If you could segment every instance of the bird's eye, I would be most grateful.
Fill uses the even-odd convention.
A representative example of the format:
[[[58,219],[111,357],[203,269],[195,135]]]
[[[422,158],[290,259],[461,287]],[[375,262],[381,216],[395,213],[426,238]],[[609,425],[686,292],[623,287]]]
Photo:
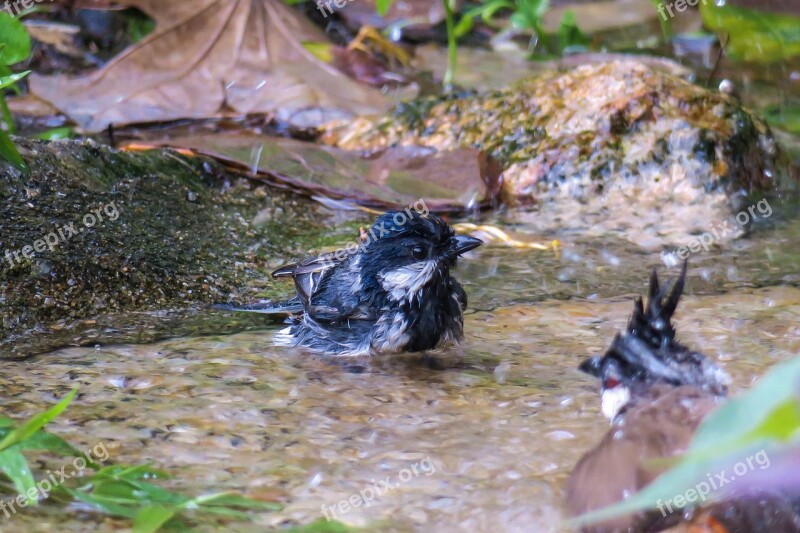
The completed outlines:
[[[414,246],[412,250],[412,255],[415,259],[420,260],[425,258],[427,254],[426,255],[426,250],[421,246],[417,245],[419,246]]]

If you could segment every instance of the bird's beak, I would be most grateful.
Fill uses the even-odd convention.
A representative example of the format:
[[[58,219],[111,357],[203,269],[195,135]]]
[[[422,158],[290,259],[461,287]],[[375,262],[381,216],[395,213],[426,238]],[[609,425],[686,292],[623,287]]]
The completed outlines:
[[[483,244],[481,240],[470,236],[462,235],[456,235],[450,238],[449,245],[446,254],[447,257],[454,258]]]

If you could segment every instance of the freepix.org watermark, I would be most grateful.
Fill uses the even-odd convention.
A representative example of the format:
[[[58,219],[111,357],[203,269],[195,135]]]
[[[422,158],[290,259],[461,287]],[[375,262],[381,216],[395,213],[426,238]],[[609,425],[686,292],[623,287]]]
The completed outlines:
[[[340,9],[353,0],[316,0],[316,6],[318,10],[322,13],[323,17],[327,18],[329,14],[333,14],[334,10],[333,8]]]
[[[674,252],[680,260],[686,260],[690,255],[701,252],[708,252],[713,243],[725,238],[731,233],[736,231],[736,226],[743,228],[749,224],[758,220],[767,219],[772,215],[773,211],[767,199],[763,199],[758,202],[739,212],[731,219],[718,224],[711,224],[710,229],[689,242],[688,245],[679,248]],[[662,252],[662,257],[667,265],[674,261],[667,261],[668,252]]]
[[[386,222],[382,222],[377,224],[361,235],[359,241],[350,242],[343,248],[331,253],[327,259],[331,266],[345,260],[348,256],[353,255],[366,248],[371,244],[384,236],[389,234],[390,230],[386,228]],[[412,217],[412,210],[417,213],[423,216],[427,216],[430,211],[424,200],[422,198],[402,211],[397,211],[394,215],[392,220],[396,226],[401,227],[407,223]]]
[[[88,466],[87,458],[96,463],[103,463],[109,459],[109,453],[104,443],[100,442],[86,450],[83,454],[87,457],[76,457],[70,465],[74,468],[68,471],[68,465],[63,466],[55,472],[48,470],[46,477],[37,482],[35,487],[30,488],[25,494],[20,494],[16,498],[5,500],[0,500],[0,510],[7,519],[17,513],[19,509],[47,498],[52,490],[72,478],[81,474]]]
[[[10,15],[14,17],[19,16],[23,12],[32,8],[36,4],[44,2],[51,2],[54,0],[18,0],[14,1],[6,0],[3,5],[3,10]]]
[[[703,503],[712,492],[717,490],[752,471],[757,467],[762,470],[770,467],[770,460],[765,450],[762,450],[733,465],[732,472],[724,470],[716,474],[707,474],[707,481],[701,481],[692,488],[688,489],[682,494],[677,495],[665,502],[659,499],[655,505],[664,517],[673,512],[682,510],[687,505]]]
[[[657,10],[660,17],[665,21],[676,16],[674,10],[682,14],[687,8],[696,6],[700,3],[707,5],[707,0],[677,0],[667,3],[663,0],[657,4]]]
[[[426,458],[403,469],[396,475],[396,480],[390,476],[380,480],[372,480],[371,484],[360,491],[352,494],[333,505],[321,505],[321,511],[328,521],[338,519],[340,515],[348,513],[351,509],[363,506],[370,507],[376,498],[398,488],[401,485],[421,475],[430,476],[436,472],[436,467],[430,457]]]
[[[22,263],[27,259],[31,259],[46,250],[53,251],[64,242],[104,221],[103,213],[110,221],[116,221],[120,214],[116,205],[113,201],[86,214],[82,219],[83,226],[79,226],[74,222],[55,229],[32,243],[15,250],[5,250],[4,257],[11,268]]]

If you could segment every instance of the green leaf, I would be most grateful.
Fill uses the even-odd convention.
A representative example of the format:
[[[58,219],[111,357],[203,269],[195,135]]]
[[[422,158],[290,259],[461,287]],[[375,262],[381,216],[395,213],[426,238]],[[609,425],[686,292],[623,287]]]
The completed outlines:
[[[536,18],[540,20],[549,8],[549,0],[531,0],[533,5],[531,10]]]
[[[702,423],[695,434],[689,449],[690,453],[699,453],[705,450],[718,450],[724,448],[730,442],[741,442],[750,435],[754,435],[772,413],[787,402],[793,400],[797,397],[800,384],[800,358],[796,358],[774,368],[758,381],[756,385],[748,394],[731,400],[718,409]]]
[[[30,437],[10,447],[20,451],[49,451],[62,456],[79,457],[87,458],[84,454],[56,435],[43,431],[39,431]],[[7,436],[12,430],[9,428],[2,428],[0,431],[0,438]]]
[[[472,29],[474,25],[474,19],[477,14],[471,16],[470,13],[465,13],[454,27],[453,31],[456,37],[461,37],[469,33]]]
[[[192,501],[197,505],[203,507],[225,506],[234,507],[251,510],[277,511],[283,509],[283,505],[276,503],[250,499],[234,493],[224,492],[198,497]]]
[[[376,3],[376,9],[377,13],[381,16],[385,16],[393,3],[393,0],[376,0],[375,5]]]
[[[333,59],[333,45],[330,43],[307,41],[303,41],[302,46],[317,58],[326,63],[331,63]]]
[[[513,26],[519,29],[527,29],[529,30],[534,28],[534,25],[526,14],[522,12],[516,12],[511,15],[510,20]]]
[[[3,89],[12,85],[16,83],[20,80],[27,76],[32,71],[25,71],[18,73],[12,73],[12,74],[0,77],[0,89]]]
[[[27,171],[28,169],[27,165],[16,147],[10,137],[9,134],[4,131],[0,130],[0,156],[7,161],[20,170]]]
[[[139,509],[128,506],[120,504],[116,501],[100,497],[96,497],[89,493],[79,490],[74,490],[60,485],[59,490],[65,492],[75,500],[81,501],[92,506],[99,511],[103,512],[110,515],[134,519]]]
[[[31,39],[27,30],[19,20],[4,11],[0,11],[0,40],[4,45],[0,51],[0,64],[5,65],[10,65],[18,63],[28,58],[31,52]]]
[[[559,47],[562,52],[569,47],[581,46],[585,46],[589,44],[590,40],[578,27],[574,13],[570,10],[564,11],[557,33]]]
[[[764,111],[765,117],[770,126],[780,128],[795,134],[800,134],[800,106],[771,106]]]
[[[283,533],[348,533],[355,530],[338,521],[334,520],[331,521],[321,518],[307,525],[293,527],[283,530]]]
[[[25,458],[20,451],[13,449],[6,449],[0,452],[0,471],[4,472],[14,484],[15,488],[19,495],[26,495],[29,490],[36,488],[35,481],[33,477],[29,466]],[[34,500],[29,503],[35,505]]]
[[[726,54],[735,59],[747,61],[780,62],[800,54],[800,18],[783,14],[771,13],[736,7],[726,4],[719,7],[715,1],[699,4],[700,10],[705,27],[718,33],[728,35],[729,39],[726,48]]]
[[[477,9],[481,9],[481,16],[484,21],[488,23],[493,19],[496,14],[496,12],[502,9],[514,9],[514,4],[507,0],[495,0],[484,5]]]
[[[54,140],[67,139],[71,138],[75,136],[75,128],[67,126],[68,127],[59,127],[50,129],[44,132],[38,134],[34,136],[36,139],[45,140]]]
[[[140,510],[135,517],[132,529],[134,533],[155,533],[168,521],[175,515],[175,510],[157,506],[148,506]]]
[[[4,450],[17,443],[25,440],[41,429],[47,424],[61,414],[66,408],[77,393],[77,389],[73,389],[65,398],[49,409],[41,413],[37,414],[20,426],[16,428],[0,441],[0,451]]]
[[[93,475],[93,479],[97,480],[104,479],[116,479],[129,481],[133,481],[153,479],[170,479],[172,476],[165,472],[156,469],[146,463],[145,465],[128,466],[124,465],[110,465],[102,468]]]

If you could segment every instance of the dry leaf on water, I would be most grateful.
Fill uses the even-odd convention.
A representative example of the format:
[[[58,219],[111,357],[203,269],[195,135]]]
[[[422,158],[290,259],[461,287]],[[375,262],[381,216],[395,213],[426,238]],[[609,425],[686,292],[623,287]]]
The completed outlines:
[[[158,25],[155,32],[95,73],[77,78],[31,76],[31,90],[52,103],[87,131],[99,131],[111,125],[214,116],[226,105],[239,113],[272,112],[285,120],[302,109],[362,114],[381,111],[387,103],[378,91],[358,84],[315,57],[302,46],[304,41],[325,41],[325,33],[277,0],[199,0],[188,2],[180,0],[125,0],[119,3],[138,8],[153,17]]]
[[[286,187],[296,193],[344,202],[329,205],[353,204],[381,208],[396,208],[412,204],[421,198],[435,211],[461,212],[490,204],[499,195],[501,166],[486,154],[476,149],[462,149],[438,151],[421,147],[394,147],[365,159],[358,153],[296,140],[244,134],[212,134],[172,138],[155,144],[179,148],[184,148],[213,157],[225,163],[249,172],[275,185]],[[129,147],[139,149],[151,146],[132,143]]]

